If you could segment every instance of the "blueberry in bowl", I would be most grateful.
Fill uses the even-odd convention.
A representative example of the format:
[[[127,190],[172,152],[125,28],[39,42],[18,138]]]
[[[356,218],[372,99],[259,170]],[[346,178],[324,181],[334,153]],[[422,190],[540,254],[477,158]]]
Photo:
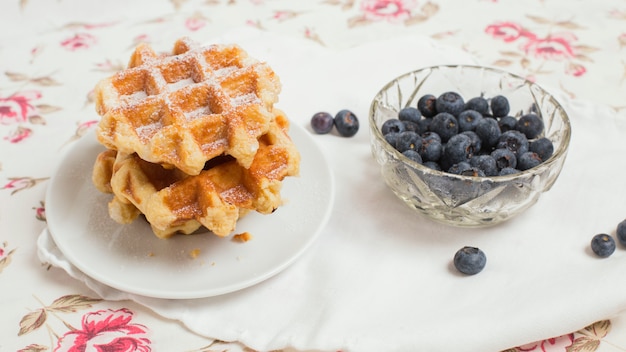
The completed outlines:
[[[567,155],[571,133],[571,126],[566,112],[555,98],[540,86],[521,77],[498,69],[475,66],[444,65],[424,68],[398,76],[382,87],[371,103],[369,115],[371,150],[380,167],[383,180],[394,193],[410,207],[436,221],[461,227],[476,227],[493,225],[508,220],[536,203],[542,194],[550,189],[558,178]],[[411,112],[411,119],[399,118],[400,111]]]

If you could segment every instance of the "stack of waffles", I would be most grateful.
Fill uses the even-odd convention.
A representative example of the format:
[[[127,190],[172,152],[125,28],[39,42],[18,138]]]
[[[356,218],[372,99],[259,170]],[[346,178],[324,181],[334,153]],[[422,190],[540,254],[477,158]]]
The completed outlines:
[[[176,233],[191,234],[203,226],[217,235],[226,236],[234,231],[238,219],[250,210],[269,215],[283,203],[280,192],[284,178],[299,174],[300,156],[288,133],[289,121],[283,112],[275,107],[281,87],[278,77],[268,65],[251,57],[238,45],[216,45],[200,46],[185,37],[177,40],[171,53],[158,54],[147,44],[138,45],[131,56],[127,69],[99,82],[95,89],[97,113],[101,116],[96,133],[98,141],[108,149],[98,155],[93,170],[93,182],[100,191],[114,195],[108,206],[111,218],[122,224],[130,223],[143,214],[157,237],[166,238]]]

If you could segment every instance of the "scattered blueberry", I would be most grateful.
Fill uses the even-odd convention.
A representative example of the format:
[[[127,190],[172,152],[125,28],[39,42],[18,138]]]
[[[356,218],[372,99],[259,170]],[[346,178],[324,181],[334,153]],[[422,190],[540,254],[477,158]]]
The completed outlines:
[[[453,91],[449,91],[444,93],[437,97],[436,104],[436,109],[438,113],[445,112],[451,114],[456,117],[463,111],[465,104],[463,99],[459,93]]]
[[[542,161],[545,161],[553,155],[554,149],[553,143],[546,137],[542,137],[529,143],[529,150],[536,153],[540,157]]]
[[[355,114],[349,110],[344,110],[339,111],[335,116],[334,120],[336,128],[338,132],[341,136],[348,137],[352,137],[358,132],[359,128],[359,121]]]
[[[478,112],[482,116],[489,115],[489,105],[488,100],[481,96],[478,97],[475,97],[470,99],[465,103],[464,110],[472,110]]]
[[[483,115],[479,112],[475,110],[463,110],[459,115],[457,119],[459,126],[459,131],[463,132],[464,131],[474,131],[477,123],[483,118]]]
[[[314,132],[318,134],[325,134],[329,133],[332,129],[334,125],[334,121],[333,116],[326,112],[318,112],[313,115],[311,119],[311,126]]]
[[[442,142],[447,142],[450,138],[458,133],[458,123],[456,118],[452,114],[445,112],[441,112],[434,116],[430,124],[430,131],[438,134],[441,138]]]
[[[504,96],[498,95],[491,98],[491,104],[490,102],[492,114],[495,117],[504,117],[508,115],[510,111],[510,107],[508,99]]]
[[[436,106],[436,102],[437,98],[431,94],[426,94],[419,99],[417,103],[417,108],[426,119],[434,117],[437,113]]]
[[[465,246],[457,251],[454,256],[453,263],[456,269],[460,272],[469,275],[473,275],[478,273],[482,271],[486,264],[486,256],[484,252],[480,249],[475,247]]]
[[[398,119],[390,119],[386,121],[385,121],[381,127],[381,131],[383,135],[386,135],[391,132],[399,133],[404,131],[405,130],[405,126],[404,122],[403,122]]]
[[[616,244],[613,238],[607,234],[597,234],[592,238],[591,243],[591,248],[594,253],[598,256],[604,258],[609,257],[614,252],[616,248]]]
[[[538,115],[533,113],[529,113],[524,115],[520,117],[517,123],[516,129],[521,132],[525,134],[528,139],[533,139],[539,136],[543,132],[544,126],[542,119]]]
[[[617,226],[616,233],[618,240],[622,246],[626,246],[626,220],[622,220]]]

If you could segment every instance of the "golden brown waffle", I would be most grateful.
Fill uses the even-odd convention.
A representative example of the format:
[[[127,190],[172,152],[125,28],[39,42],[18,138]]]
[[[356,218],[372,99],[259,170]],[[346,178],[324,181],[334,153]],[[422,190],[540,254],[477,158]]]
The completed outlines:
[[[278,78],[269,66],[251,57],[237,45],[221,45],[199,46],[188,39],[183,38],[176,41],[171,54],[157,54],[148,44],[139,44],[131,57],[127,69],[99,82],[95,88],[96,108],[101,117],[97,130],[98,140],[108,148],[126,154],[137,153],[142,159],[168,168],[175,167],[190,175],[198,175],[207,161],[222,154],[233,156],[244,168],[250,166],[258,148],[257,138],[268,131],[273,105],[277,101],[281,86]]]
[[[283,179],[287,176],[298,175],[300,156],[288,133],[289,124],[285,114],[274,108],[276,116],[271,122],[268,132],[257,139],[259,147],[248,169],[244,167],[231,157],[221,156],[210,161],[198,175],[189,175],[178,169],[167,169],[158,164],[147,162],[137,155],[107,150],[98,155],[93,171],[93,180],[99,190],[108,193],[113,193],[114,197],[109,204],[109,212],[111,217],[119,223],[130,223],[140,214],[144,214],[156,235],[162,238],[169,237],[177,232],[188,234],[203,226],[220,236],[225,236],[231,233],[241,215],[252,210],[265,214],[271,213],[283,203],[280,194]]]

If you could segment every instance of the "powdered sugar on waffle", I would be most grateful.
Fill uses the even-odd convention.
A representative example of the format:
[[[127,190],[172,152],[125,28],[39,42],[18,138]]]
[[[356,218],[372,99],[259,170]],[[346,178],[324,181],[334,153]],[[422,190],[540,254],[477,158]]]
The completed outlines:
[[[186,38],[176,42],[170,55],[156,54],[147,44],[140,44],[131,57],[128,69],[100,82],[96,88],[96,107],[102,118],[98,128],[98,140],[108,148],[129,153],[135,152],[142,158],[151,162],[172,165],[191,175],[196,175],[201,171],[206,161],[222,154],[232,155],[243,167],[249,166],[258,147],[257,138],[268,131],[273,105],[277,101],[281,83],[270,67],[249,56],[244,50],[235,45],[214,45],[199,47]],[[217,126],[217,121],[224,126]]]

